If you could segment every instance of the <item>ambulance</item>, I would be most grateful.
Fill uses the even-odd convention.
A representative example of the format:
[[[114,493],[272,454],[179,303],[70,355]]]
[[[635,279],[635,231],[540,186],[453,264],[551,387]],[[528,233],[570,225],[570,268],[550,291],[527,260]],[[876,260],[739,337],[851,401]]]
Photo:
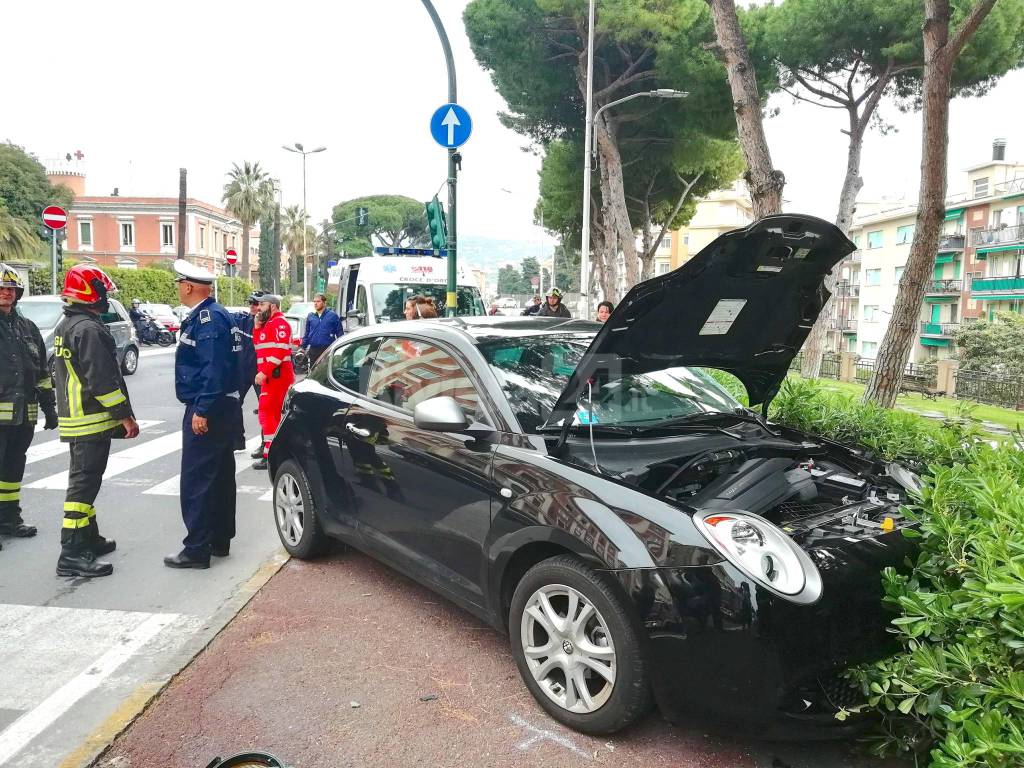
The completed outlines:
[[[445,312],[447,289],[447,259],[442,257],[415,255],[420,249],[387,249],[396,253],[411,252],[411,255],[378,255],[364,258],[343,260],[329,271],[329,283],[338,286],[337,313],[344,321],[346,331],[374,324],[405,320],[404,307],[407,300],[417,294],[432,298],[441,316]],[[478,287],[466,269],[459,267],[457,273],[457,315],[485,315],[486,311]]]

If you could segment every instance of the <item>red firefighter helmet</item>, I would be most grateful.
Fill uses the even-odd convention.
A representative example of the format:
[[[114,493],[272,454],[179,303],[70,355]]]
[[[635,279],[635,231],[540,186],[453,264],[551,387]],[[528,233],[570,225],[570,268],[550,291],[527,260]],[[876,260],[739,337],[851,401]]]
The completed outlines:
[[[67,302],[90,305],[98,303],[106,299],[109,294],[117,291],[116,285],[101,269],[95,266],[84,264],[74,265],[67,273],[61,295]]]

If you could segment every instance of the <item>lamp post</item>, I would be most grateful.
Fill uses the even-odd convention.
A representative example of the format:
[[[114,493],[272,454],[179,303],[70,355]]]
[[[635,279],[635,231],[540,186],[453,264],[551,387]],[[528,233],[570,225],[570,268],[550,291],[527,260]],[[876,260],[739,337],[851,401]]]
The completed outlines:
[[[305,217],[309,215],[306,202],[306,155],[325,151],[326,147],[322,146],[312,150],[306,151],[301,143],[295,142],[293,148],[283,144],[281,147],[287,151],[302,155],[303,193],[303,214],[304,218],[303,229],[303,302],[308,301],[309,286],[307,244],[307,234],[305,221]]]

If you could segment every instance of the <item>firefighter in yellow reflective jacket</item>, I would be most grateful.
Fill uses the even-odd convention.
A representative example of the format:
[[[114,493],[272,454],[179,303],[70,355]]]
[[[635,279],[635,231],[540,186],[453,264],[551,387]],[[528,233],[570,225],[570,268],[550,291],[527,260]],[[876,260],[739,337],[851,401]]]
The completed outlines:
[[[99,534],[93,505],[99,492],[110,451],[112,438],[135,438],[139,432],[118,363],[113,338],[99,316],[108,310],[108,295],[117,289],[103,270],[82,263],[67,272],[62,298],[65,302],[64,316],[54,331],[54,347],[60,439],[70,444],[70,465],[57,574],[61,576],[90,577],[110,575],[112,564],[97,560],[97,556],[113,552],[117,543]]]
[[[0,535],[26,538],[36,536],[36,527],[25,524],[21,515],[20,490],[25,468],[27,451],[32,441],[40,407],[46,415],[45,428],[52,429],[57,427],[57,417],[51,380],[46,361],[46,350],[40,332],[33,322],[17,313],[15,307],[24,292],[24,286],[18,273],[11,267],[0,262]]]

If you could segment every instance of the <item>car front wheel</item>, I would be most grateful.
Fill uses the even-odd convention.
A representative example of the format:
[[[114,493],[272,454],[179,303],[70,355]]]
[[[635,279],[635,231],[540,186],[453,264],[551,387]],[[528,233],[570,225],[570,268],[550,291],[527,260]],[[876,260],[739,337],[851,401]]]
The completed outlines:
[[[281,464],[274,477],[273,504],[274,517],[280,540],[290,555],[302,559],[313,558],[327,549],[328,539],[319,524],[316,510],[306,477],[297,461],[290,458]]]
[[[639,628],[605,577],[571,556],[559,556],[541,562],[527,572],[515,589],[510,614],[510,638],[517,666],[530,691],[545,710],[557,720],[578,731],[594,735],[609,734],[632,724],[651,708],[647,661],[640,640]]]

